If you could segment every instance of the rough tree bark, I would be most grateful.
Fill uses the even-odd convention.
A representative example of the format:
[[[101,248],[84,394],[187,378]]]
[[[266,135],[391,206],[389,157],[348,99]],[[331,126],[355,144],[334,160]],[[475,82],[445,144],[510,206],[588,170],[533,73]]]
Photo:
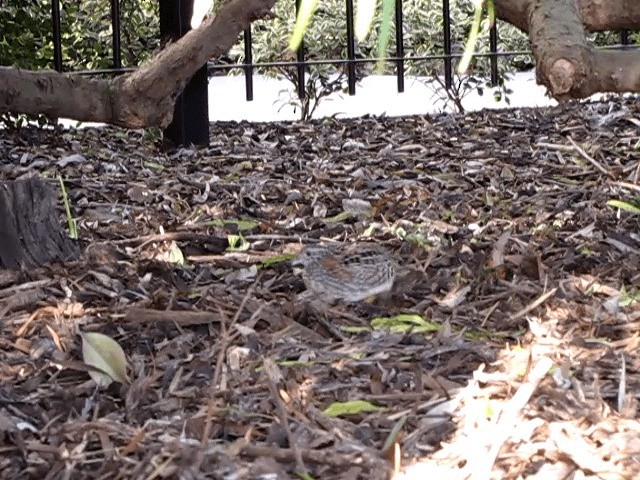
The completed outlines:
[[[56,207],[57,197],[47,183],[37,177],[31,176],[13,181],[0,183],[0,268],[21,269],[28,269],[53,261],[64,262],[79,259],[79,250],[77,243],[69,238],[60,227]]]
[[[496,16],[514,25],[529,34],[533,54],[536,61],[537,82],[547,87],[551,95],[559,101],[575,98],[584,98],[599,92],[640,92],[640,52],[632,50],[627,51],[597,50],[593,44],[586,39],[587,32],[638,28],[640,24],[640,3],[636,0],[496,0]]]
[[[33,114],[43,113],[52,118],[66,118],[107,123],[132,128],[152,126],[165,127],[171,122],[175,100],[182,90],[190,77],[210,59],[226,53],[237,40],[239,34],[254,21],[267,15],[277,0],[233,0],[221,7],[216,14],[206,19],[199,28],[190,31],[174,43],[169,45],[146,64],[133,72],[113,79],[89,79],[78,76],[67,76],[54,71],[30,71],[0,66],[0,111]]]

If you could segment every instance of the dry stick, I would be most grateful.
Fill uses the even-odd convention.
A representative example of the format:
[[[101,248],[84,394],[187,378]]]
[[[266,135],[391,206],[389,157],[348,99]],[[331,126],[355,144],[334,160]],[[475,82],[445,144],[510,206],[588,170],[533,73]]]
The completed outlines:
[[[514,314],[510,315],[510,321],[513,321],[521,317],[541,304],[556,293],[557,287],[542,295],[537,299],[533,302],[526,306],[522,309]]]
[[[488,455],[481,457],[480,464],[475,468],[471,468],[472,473],[471,480],[482,480],[490,478],[490,474],[500,449],[513,433],[516,427],[516,423],[521,412],[533,394],[539,384],[553,365],[553,361],[547,357],[543,357],[538,360],[529,373],[527,381],[520,386],[513,397],[504,407],[495,425],[494,433],[495,432],[493,443],[489,450]]]
[[[617,399],[617,409],[618,413],[623,414],[623,409],[627,404],[627,386],[626,365],[624,353],[620,352],[619,354],[621,362],[620,374],[620,378]]]
[[[587,154],[585,150],[580,147],[572,138],[571,136],[567,136],[568,139],[575,149],[582,157],[588,161],[594,166],[602,173],[614,179],[614,175],[597,162],[596,160]]]
[[[239,334],[232,335],[228,332],[237,322],[241,313],[244,309],[250,295],[254,290],[256,285],[260,279],[263,272],[259,271],[254,282],[247,290],[234,316],[229,325],[226,325],[226,322],[221,321],[221,343],[216,362],[216,366],[214,373],[213,380],[211,384],[213,389],[217,386],[224,361],[224,356],[229,345]],[[262,306],[258,308],[254,315],[262,310]],[[221,319],[225,317],[222,311],[220,311]]]
[[[632,183],[619,181],[615,181],[617,182],[612,182],[613,185],[615,185],[619,186],[623,188],[626,188],[640,192],[640,186]]]
[[[193,464],[193,470],[197,472],[201,470],[200,469],[204,460],[204,452],[206,448],[211,431],[213,417],[214,403],[213,398],[210,397],[207,406],[206,414],[205,423],[202,435],[200,441],[200,447],[196,453],[195,458]]]
[[[168,232],[160,234],[152,234],[131,238],[127,238],[116,240],[112,240],[101,242],[96,242],[99,244],[118,245],[141,244],[136,248],[141,248],[150,243],[155,242],[185,240],[205,240],[213,238],[219,238],[212,235],[208,235],[199,233],[179,231],[174,232]]]
[[[271,395],[276,406],[277,412],[283,427],[286,433],[289,445],[293,452],[297,468],[305,477],[308,477],[308,473],[299,449],[291,432],[287,416],[287,412],[278,391],[277,382],[281,376],[279,369],[273,360],[269,358],[264,358],[263,362],[266,379]]]
[[[537,142],[534,146],[538,148],[545,148],[558,151],[571,151],[574,149],[571,147],[566,145],[549,143],[545,142]]]

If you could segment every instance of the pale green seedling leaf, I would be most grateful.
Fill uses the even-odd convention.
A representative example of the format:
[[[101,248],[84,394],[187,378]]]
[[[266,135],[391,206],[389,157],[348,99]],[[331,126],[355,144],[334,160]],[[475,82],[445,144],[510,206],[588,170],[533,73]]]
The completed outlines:
[[[329,217],[324,219],[325,223],[339,223],[344,221],[352,217],[353,215],[352,213],[344,211],[343,211],[332,217]]]
[[[248,251],[250,247],[250,243],[246,241],[242,235],[227,235],[229,246],[226,251],[235,252],[243,252]]]
[[[303,480],[315,480],[315,477],[312,476],[306,472],[301,472],[297,471],[296,474],[299,477]]]
[[[127,374],[127,363],[125,353],[117,342],[104,334],[93,332],[81,333],[82,343],[82,356],[83,360],[86,364],[99,370],[99,372],[90,370],[89,374],[95,383],[101,387],[106,387],[115,381],[125,384],[130,383]]]
[[[260,266],[262,268],[268,267],[274,264],[290,260],[296,257],[295,256],[294,254],[281,254],[271,257],[267,258],[261,261]]]
[[[383,445],[382,452],[387,451],[397,440],[398,436],[405,424],[408,417],[408,415],[405,415],[398,420],[392,429],[387,437]]]
[[[375,329],[386,329],[396,333],[403,333],[409,331],[418,333],[423,332],[432,332],[439,331],[443,328],[441,324],[429,321],[425,319],[421,316],[416,314],[400,314],[393,317],[377,317],[371,320],[371,326]]]
[[[301,0],[299,9],[294,28],[294,30],[289,42],[289,49],[292,51],[296,51],[299,47],[302,41],[305,32],[310,22],[310,20],[314,12],[317,5],[317,0]]]
[[[180,265],[180,266],[184,266],[185,262],[184,256],[181,250],[175,242],[171,246],[169,253],[169,262]]]
[[[640,207],[634,204],[627,202],[619,200],[611,200],[607,202],[607,205],[627,212],[636,214],[640,214]]]
[[[167,167],[157,162],[149,161],[144,161],[142,164],[143,166],[152,169],[159,170],[163,170]]]
[[[363,400],[354,400],[356,401],[344,402],[333,402],[323,413],[334,418],[341,415],[350,415],[385,410],[387,408],[378,406]]]
[[[357,333],[368,332],[372,329],[366,326],[357,326],[341,325],[339,330],[349,333]]]
[[[276,363],[280,366],[312,366],[317,364],[319,362],[309,361],[285,360],[286,361],[280,361]]]
[[[64,182],[60,174],[58,177],[61,189],[65,211],[67,217],[69,233],[69,237],[73,239],[78,239],[77,225],[75,220],[72,216],[71,213],[69,200]]]
[[[260,224],[256,221],[251,219],[245,219],[242,218],[238,219],[215,219],[208,222],[206,224],[218,227],[224,227],[228,224],[235,224],[239,231],[245,231],[250,230],[254,228]]]

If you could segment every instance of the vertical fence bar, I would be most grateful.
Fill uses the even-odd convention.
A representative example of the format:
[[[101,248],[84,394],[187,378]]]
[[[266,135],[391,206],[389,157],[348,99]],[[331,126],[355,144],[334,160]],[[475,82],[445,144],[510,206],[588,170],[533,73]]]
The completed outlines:
[[[306,84],[305,75],[305,67],[304,63],[305,59],[304,46],[304,40],[302,40],[299,47],[296,52],[297,69],[298,79],[297,92],[300,100],[304,99],[306,95],[305,82]],[[300,6],[300,0],[296,0],[295,7],[296,12],[296,16],[298,15]]]
[[[112,33],[113,62],[113,67],[119,70],[122,66],[121,57],[120,32],[120,0],[111,0],[111,11]]]
[[[498,47],[498,40],[497,23],[494,21],[490,29],[490,69],[491,83],[492,87],[497,87],[499,83],[498,64],[498,57],[497,53]]]
[[[57,72],[62,72],[63,66],[62,61],[61,38],[60,4],[59,0],[51,0],[52,12],[52,32],[53,36],[54,58],[54,67]]]
[[[195,145],[209,145],[208,88],[208,81],[207,64],[205,63],[191,78],[183,91],[176,100],[173,119],[171,123],[164,131],[164,137],[166,145],[182,146]],[[160,20],[160,31],[163,45],[169,39],[174,40],[179,38],[191,29],[191,20],[193,12],[193,0],[160,0],[159,4]]]
[[[356,91],[356,75],[355,52],[354,14],[353,0],[346,0],[347,41],[347,56],[348,60],[347,64],[348,82],[348,89],[349,95],[355,95]]]
[[[620,43],[625,47],[629,46],[629,31],[627,30],[621,30],[620,33]]]
[[[244,69],[245,79],[246,101],[253,101],[254,97],[253,86],[253,68],[252,45],[252,36],[251,25],[244,32]]]
[[[447,89],[451,89],[453,84],[452,79],[451,35],[451,28],[450,9],[449,0],[443,0],[443,14],[444,56],[445,54],[444,65],[445,86]]]
[[[396,56],[398,59],[396,63],[397,79],[397,90],[400,94],[405,91],[404,82],[405,69],[404,62],[404,48],[403,41],[404,43],[403,28],[403,19],[402,0],[395,0],[395,12],[396,46]]]

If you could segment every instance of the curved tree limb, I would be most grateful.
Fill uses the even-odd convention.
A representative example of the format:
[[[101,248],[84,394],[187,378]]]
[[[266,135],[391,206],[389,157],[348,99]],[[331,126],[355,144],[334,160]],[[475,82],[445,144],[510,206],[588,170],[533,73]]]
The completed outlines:
[[[584,98],[599,92],[640,92],[640,51],[622,51],[598,50],[587,38],[587,32],[624,28],[636,28],[640,23],[640,11],[637,7],[637,1],[625,0],[611,1],[595,0],[501,0],[496,0],[496,15],[528,33],[536,63],[536,71],[538,83],[545,85],[554,98],[561,101],[573,98]]]
[[[222,55],[236,43],[239,34],[254,21],[267,15],[277,0],[233,0],[221,7],[215,15],[208,18],[196,29],[190,31],[174,43],[170,44],[147,63],[131,73],[112,79],[90,79],[78,76],[66,75],[51,71],[30,71],[0,66],[0,111],[5,112],[36,114],[43,113],[53,118],[63,117],[86,121],[102,122],[130,128],[153,126],[165,127],[171,122],[175,100],[184,88],[189,78],[210,59]]]

